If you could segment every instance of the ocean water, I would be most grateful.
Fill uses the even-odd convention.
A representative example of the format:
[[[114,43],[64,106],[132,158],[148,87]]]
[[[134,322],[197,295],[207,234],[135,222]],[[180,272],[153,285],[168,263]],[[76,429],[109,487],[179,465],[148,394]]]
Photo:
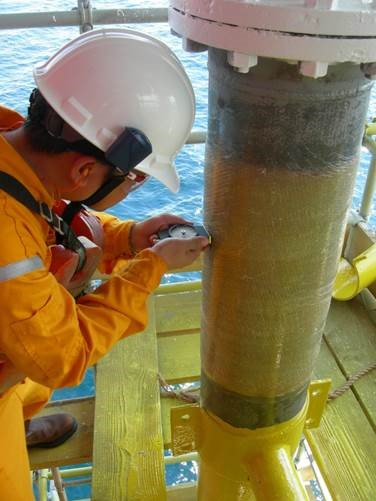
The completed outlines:
[[[78,27],[54,28],[12,30],[0,30],[0,98],[2,103],[24,114],[27,108],[29,94],[34,86],[31,68],[35,63],[44,60],[66,42],[78,34]],[[181,189],[177,195],[173,195],[157,181],[150,180],[144,188],[131,194],[127,199],[108,211],[122,218],[141,220],[163,212],[169,212],[181,215],[191,221],[201,222],[203,215],[203,173],[204,145],[187,145],[180,152],[176,161],[181,180]],[[144,31],[165,41],[175,52],[182,61],[193,84],[196,97],[196,116],[194,129],[206,129],[207,115],[207,84],[208,78],[206,65],[207,53],[190,54],[182,51],[180,39],[171,35],[167,24],[138,24],[127,27]],[[4,13],[69,10],[77,6],[76,0],[40,0],[37,4],[32,0],[0,0],[0,15]],[[93,7],[100,8],[167,7],[169,0],[153,0],[133,2],[125,0],[114,1],[106,0],[92,0]],[[85,379],[80,386],[55,392],[54,399],[91,395],[95,392],[93,374],[90,369]],[[196,475],[196,465],[191,463],[168,467],[167,474],[167,483],[178,483],[194,479]],[[370,159],[368,151],[363,147],[359,168],[353,202],[353,207],[358,209]],[[69,499],[78,499],[90,496],[89,488],[83,487],[68,491]],[[168,275],[164,281],[175,281],[185,279],[196,278],[199,274],[189,274],[188,276],[176,275]],[[374,90],[369,109],[369,120],[376,114],[376,95]],[[373,212],[370,222],[371,226],[376,224],[376,216]]]

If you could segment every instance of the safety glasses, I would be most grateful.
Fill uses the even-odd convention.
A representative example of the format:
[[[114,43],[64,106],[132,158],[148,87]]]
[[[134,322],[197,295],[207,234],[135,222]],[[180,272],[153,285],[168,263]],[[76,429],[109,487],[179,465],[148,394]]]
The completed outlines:
[[[149,178],[149,177],[151,177],[146,174],[139,171],[135,172],[136,171],[131,171],[125,176],[125,179],[127,179],[131,180],[133,184],[130,190],[131,192],[137,189],[143,185]]]
[[[132,182],[137,183],[143,183],[149,176],[146,174],[139,171],[136,172],[132,171],[131,171],[124,177],[131,180]]]

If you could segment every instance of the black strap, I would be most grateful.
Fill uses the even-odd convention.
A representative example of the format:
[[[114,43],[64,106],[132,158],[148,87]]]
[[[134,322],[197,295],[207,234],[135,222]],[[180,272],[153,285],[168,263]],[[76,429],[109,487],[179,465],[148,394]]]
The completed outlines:
[[[122,183],[124,182],[126,175],[117,175],[110,178],[93,194],[88,198],[82,201],[82,203],[90,207],[90,206],[95,204],[102,200],[106,196]]]
[[[79,262],[76,272],[82,269],[86,260],[86,255],[85,248],[72,229],[62,218],[49,208],[49,206],[44,202],[38,202],[22,183],[20,183],[17,179],[5,172],[0,171],[0,188],[6,192],[33,212],[39,214],[55,231],[61,238],[61,241],[65,247],[74,251],[79,255]]]
[[[61,217],[66,223],[70,228],[75,215],[83,208],[83,206],[80,202],[74,201],[76,202],[71,202],[67,204],[61,215]],[[56,243],[61,244],[64,242],[64,235],[63,235],[56,233]]]
[[[25,187],[25,186],[12,176],[2,171],[0,171],[1,188],[31,210],[31,211],[39,213],[39,204],[31,194]]]
[[[83,207],[82,203],[78,201],[73,201],[75,202],[70,202],[65,208],[61,216],[64,221],[70,226],[76,214],[80,212]]]

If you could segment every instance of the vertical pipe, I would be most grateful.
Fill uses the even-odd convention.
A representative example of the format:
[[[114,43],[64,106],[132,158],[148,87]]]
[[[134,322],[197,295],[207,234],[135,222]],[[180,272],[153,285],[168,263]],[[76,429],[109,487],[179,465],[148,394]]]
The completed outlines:
[[[375,192],[376,184],[376,159],[373,153],[372,155],[367,176],[366,184],[364,189],[363,194],[361,205],[359,212],[360,216],[367,220],[371,214],[373,197]]]
[[[48,493],[47,489],[48,479],[48,469],[43,469],[38,471],[38,491],[39,501],[48,501]]]
[[[226,52],[209,48],[209,116],[205,179],[205,221],[214,238],[213,249],[205,256],[201,353],[202,365],[202,407],[233,427],[255,429],[282,423],[294,417],[303,407],[328,310],[345,226],[347,209],[350,205],[371,86],[355,64],[342,64],[330,67],[327,77],[315,80],[301,76],[294,65],[271,59],[260,59],[259,64],[247,74],[236,73],[226,64]]]

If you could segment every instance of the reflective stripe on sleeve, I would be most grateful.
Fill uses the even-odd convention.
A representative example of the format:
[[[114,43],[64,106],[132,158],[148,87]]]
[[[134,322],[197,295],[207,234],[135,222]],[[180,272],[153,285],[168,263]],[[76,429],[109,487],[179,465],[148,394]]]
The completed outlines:
[[[33,257],[14,262],[4,266],[0,266],[0,282],[4,282],[15,278],[39,269],[45,268],[43,262],[39,256],[33,256]]]

